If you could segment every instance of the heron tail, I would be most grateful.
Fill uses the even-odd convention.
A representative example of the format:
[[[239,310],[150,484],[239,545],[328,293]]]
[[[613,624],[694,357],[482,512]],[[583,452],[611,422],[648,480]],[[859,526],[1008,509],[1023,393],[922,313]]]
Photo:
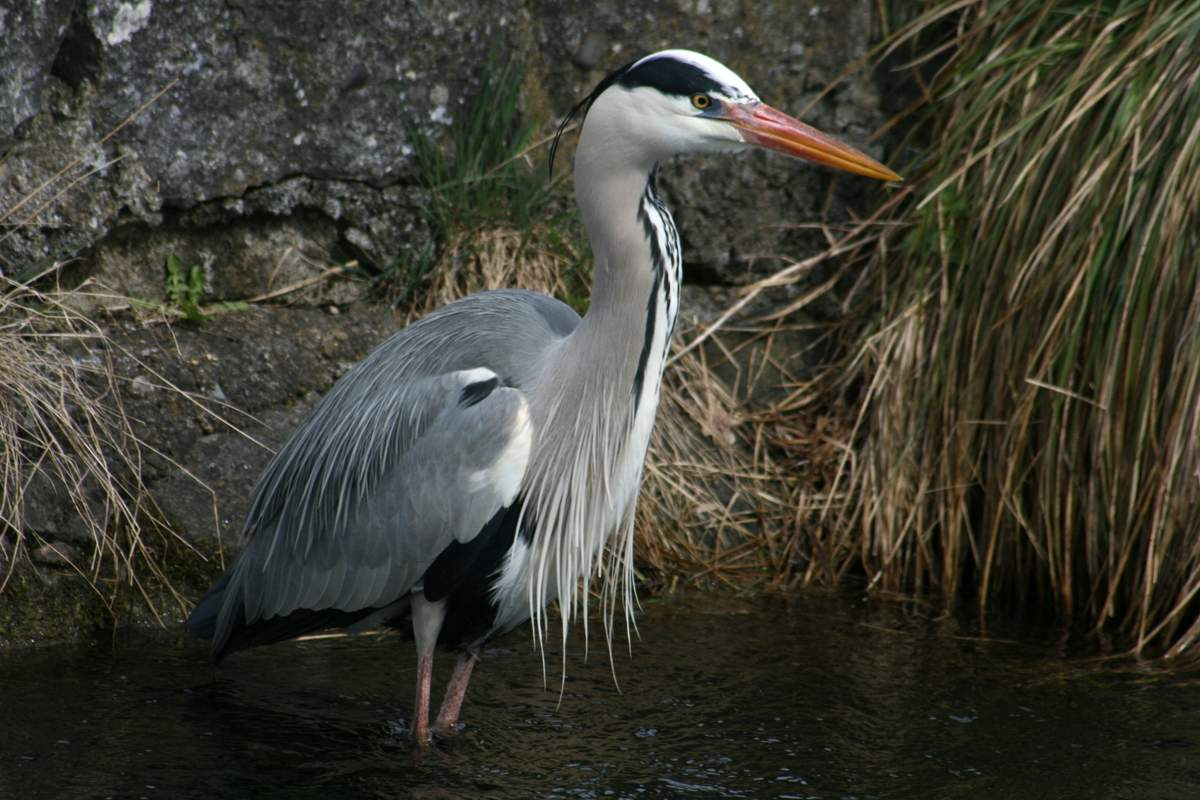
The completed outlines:
[[[187,619],[186,626],[190,633],[200,639],[212,640],[215,636],[219,614],[224,601],[225,592],[229,581],[229,573],[225,573],[209,592],[195,607]]]

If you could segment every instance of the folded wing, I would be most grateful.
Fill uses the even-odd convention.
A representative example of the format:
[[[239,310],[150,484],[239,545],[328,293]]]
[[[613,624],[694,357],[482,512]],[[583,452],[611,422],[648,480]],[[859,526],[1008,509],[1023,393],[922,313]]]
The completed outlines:
[[[477,368],[446,373],[329,398],[281,450],[260,480],[246,527],[247,543],[230,572],[195,609],[188,625],[199,635],[212,635],[214,658],[238,649],[292,637],[323,628],[350,625],[405,600],[440,553],[453,543],[471,542],[500,510],[512,504],[524,476],[534,435],[526,401],[520,390],[505,386],[492,370]]]

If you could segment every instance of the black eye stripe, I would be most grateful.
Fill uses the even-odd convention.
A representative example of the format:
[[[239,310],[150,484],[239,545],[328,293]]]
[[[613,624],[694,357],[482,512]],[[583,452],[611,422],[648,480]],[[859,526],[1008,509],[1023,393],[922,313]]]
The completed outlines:
[[[616,82],[627,88],[645,86],[657,89],[665,94],[672,94],[687,97],[697,94],[708,94],[723,91],[724,87],[710,76],[707,72],[692,64],[671,57],[662,57],[643,62],[623,73]]]

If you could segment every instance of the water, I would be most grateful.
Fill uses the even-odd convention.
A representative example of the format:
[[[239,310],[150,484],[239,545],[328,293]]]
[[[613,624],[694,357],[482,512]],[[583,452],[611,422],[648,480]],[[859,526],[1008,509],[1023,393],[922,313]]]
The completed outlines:
[[[718,798],[1200,798],[1200,682],[1183,678],[1152,678],[1065,661],[1043,647],[961,637],[946,623],[921,623],[877,603],[864,608],[829,598],[737,600],[695,596],[647,604],[633,658],[617,655],[618,694],[605,655],[596,650],[586,665],[574,645],[568,653],[568,676],[559,705],[557,652],[550,655],[550,692],[542,689],[541,662],[522,630],[496,643],[477,670],[464,710],[465,730],[426,753],[415,752],[406,736],[415,668],[412,646],[393,636],[290,643],[236,655],[214,672],[198,644],[169,634],[138,634],[91,645],[0,650],[0,798],[88,798]],[[439,682],[453,659],[441,658]]]

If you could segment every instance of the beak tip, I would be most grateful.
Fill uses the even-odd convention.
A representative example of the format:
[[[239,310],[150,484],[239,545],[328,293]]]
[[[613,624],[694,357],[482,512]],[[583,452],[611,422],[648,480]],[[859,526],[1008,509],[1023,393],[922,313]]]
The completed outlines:
[[[900,183],[904,182],[904,178],[893,170],[878,161],[871,159],[867,169],[863,170],[860,174],[887,183]]]
[[[861,154],[861,160],[858,166],[862,168],[859,172],[859,174],[887,183],[901,183],[905,180],[902,176],[881,162],[867,156]],[[852,168],[846,171],[857,171]]]

